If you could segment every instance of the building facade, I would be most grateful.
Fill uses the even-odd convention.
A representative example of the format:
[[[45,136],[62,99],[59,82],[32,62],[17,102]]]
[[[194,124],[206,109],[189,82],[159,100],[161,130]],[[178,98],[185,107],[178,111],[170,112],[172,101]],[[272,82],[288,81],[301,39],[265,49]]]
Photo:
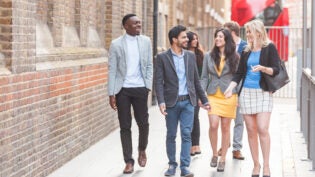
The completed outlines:
[[[143,33],[147,35],[153,39],[153,20],[154,0],[148,0],[44,0],[0,0],[0,176],[7,177],[41,177],[46,176],[103,138],[118,127],[117,114],[110,107],[107,92],[107,52],[111,41],[124,33],[121,24],[122,17],[128,13],[135,13],[142,19]],[[198,0],[159,0],[158,48],[168,48],[167,32],[173,25],[182,24],[192,29],[198,27],[221,24],[223,19],[222,4],[211,0],[206,1]]]
[[[197,28],[210,27],[208,26],[214,27],[221,26],[224,22],[226,20],[230,18],[228,10],[229,10],[231,2],[228,0],[221,1],[205,0],[159,0],[159,8],[158,12],[159,16],[158,28],[158,40],[157,38],[158,46],[158,51],[166,50],[169,46],[168,31],[172,26],[179,24],[186,26],[189,30],[196,31]],[[203,39],[208,37],[208,35],[213,35],[206,33],[204,34],[200,34],[200,41],[202,45],[207,45],[203,43]]]

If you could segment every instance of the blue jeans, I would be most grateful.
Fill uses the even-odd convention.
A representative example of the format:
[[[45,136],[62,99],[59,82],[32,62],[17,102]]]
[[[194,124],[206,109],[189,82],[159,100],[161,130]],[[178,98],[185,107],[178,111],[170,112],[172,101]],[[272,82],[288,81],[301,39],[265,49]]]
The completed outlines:
[[[183,101],[178,101],[174,107],[168,107],[166,110],[167,113],[166,118],[167,135],[166,140],[166,146],[167,154],[169,161],[169,165],[173,165],[177,168],[176,155],[176,136],[177,132],[178,122],[180,122],[181,140],[180,167],[182,169],[186,167],[189,167],[190,163],[191,134],[193,125],[194,115],[194,108],[188,99]]]
[[[234,120],[235,124],[233,132],[233,151],[241,150],[242,148],[242,143],[243,133],[244,127],[243,116],[244,115],[240,114],[239,109],[241,108],[237,107],[237,109],[236,118]]]

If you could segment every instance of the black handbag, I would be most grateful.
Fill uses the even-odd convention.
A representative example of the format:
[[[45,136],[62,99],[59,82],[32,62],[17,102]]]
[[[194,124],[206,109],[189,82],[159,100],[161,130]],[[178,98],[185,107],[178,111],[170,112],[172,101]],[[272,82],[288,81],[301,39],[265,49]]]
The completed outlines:
[[[264,73],[263,72],[263,76],[265,80],[268,91],[274,92],[281,88],[290,82],[290,81],[285,65],[284,61],[280,60],[279,61],[279,67],[280,65],[279,73],[275,76],[274,77]]]

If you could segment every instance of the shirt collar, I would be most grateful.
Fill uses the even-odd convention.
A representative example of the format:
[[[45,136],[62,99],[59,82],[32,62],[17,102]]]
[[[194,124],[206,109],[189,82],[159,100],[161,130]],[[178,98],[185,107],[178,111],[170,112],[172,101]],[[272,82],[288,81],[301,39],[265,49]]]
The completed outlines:
[[[239,45],[241,43],[241,39],[239,37],[238,40],[236,43],[236,45]]]
[[[126,33],[126,39],[130,41],[133,41],[137,39],[137,36],[132,36]]]
[[[171,48],[171,52],[173,56],[182,57],[184,56],[184,50],[182,50],[182,53],[180,55],[176,54]]]

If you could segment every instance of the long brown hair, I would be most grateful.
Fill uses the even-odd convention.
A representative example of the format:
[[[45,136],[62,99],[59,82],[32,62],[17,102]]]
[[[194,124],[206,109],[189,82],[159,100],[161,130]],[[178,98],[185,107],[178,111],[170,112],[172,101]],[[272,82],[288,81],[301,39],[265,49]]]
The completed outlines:
[[[197,43],[197,47],[194,48],[194,54],[195,52],[197,65],[199,67],[202,67],[204,55],[204,52],[199,43],[199,40]],[[194,38],[194,36],[196,36],[198,40],[199,39],[198,35],[195,33],[191,31],[188,31],[187,34],[188,40],[189,38],[188,45],[187,49],[193,48],[191,45],[191,43]]]
[[[216,38],[218,33],[221,32],[224,34],[225,45],[224,50],[225,58],[226,62],[229,66],[232,73],[235,73],[238,65],[239,60],[239,56],[236,52],[236,45],[229,30],[224,28],[217,28],[214,34],[214,38]],[[211,58],[213,59],[216,65],[217,69],[219,68],[221,59],[220,52],[219,48],[214,44],[214,45],[210,53]]]

